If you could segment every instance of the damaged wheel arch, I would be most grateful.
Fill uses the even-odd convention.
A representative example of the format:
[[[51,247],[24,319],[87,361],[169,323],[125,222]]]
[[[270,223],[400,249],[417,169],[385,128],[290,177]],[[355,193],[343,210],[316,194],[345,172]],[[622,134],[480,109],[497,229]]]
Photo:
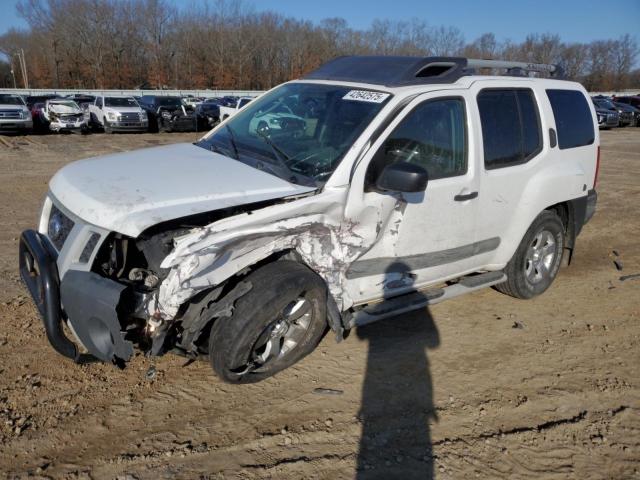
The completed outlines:
[[[201,354],[208,354],[209,334],[214,323],[219,319],[232,317],[236,302],[251,291],[259,290],[261,286],[253,283],[249,278],[252,273],[270,264],[281,264],[286,268],[287,264],[295,263],[302,266],[317,277],[325,285],[326,299],[326,324],[335,334],[338,341],[342,340],[344,330],[342,322],[342,316],[334,298],[325,282],[310,266],[306,264],[297,252],[291,249],[277,252],[235,274],[220,285],[197,294],[183,305],[175,321],[180,332],[176,347],[191,358]]]

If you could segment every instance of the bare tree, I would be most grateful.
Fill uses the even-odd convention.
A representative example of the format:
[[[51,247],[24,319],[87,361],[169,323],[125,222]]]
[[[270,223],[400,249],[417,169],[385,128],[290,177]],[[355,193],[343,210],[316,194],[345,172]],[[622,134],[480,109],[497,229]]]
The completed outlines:
[[[529,34],[523,42],[500,41],[489,31],[466,45],[462,32],[454,27],[429,25],[426,21],[414,18],[405,21],[375,20],[368,29],[352,29],[343,18],[328,18],[316,23],[289,17],[270,11],[258,11],[242,0],[193,0],[177,8],[171,0],[19,0],[17,10],[29,25],[26,30],[11,30],[0,36],[0,52],[10,59],[15,52],[23,49],[28,60],[28,76],[33,87],[118,88],[136,87],[142,84],[155,87],[265,89],[284,81],[300,76],[324,62],[339,55],[464,55],[469,57],[496,58],[563,64],[569,78],[582,81],[591,89],[625,88],[636,83],[638,75],[634,70],[638,53],[637,40],[629,34],[614,40],[601,40],[585,44],[578,43],[564,44],[557,34]],[[18,83],[22,82],[20,71],[16,69]]]

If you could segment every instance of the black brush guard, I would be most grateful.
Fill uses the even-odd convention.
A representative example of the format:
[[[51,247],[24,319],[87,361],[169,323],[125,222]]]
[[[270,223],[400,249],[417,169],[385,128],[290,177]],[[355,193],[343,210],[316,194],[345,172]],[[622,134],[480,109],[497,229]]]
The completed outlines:
[[[47,247],[44,239],[41,234],[33,230],[26,230],[21,235],[19,247],[19,268],[21,276],[29,291],[42,318],[48,340],[57,352],[77,362],[79,358],[77,346],[65,335],[62,326],[62,311],[61,311],[59,278],[55,258]]]

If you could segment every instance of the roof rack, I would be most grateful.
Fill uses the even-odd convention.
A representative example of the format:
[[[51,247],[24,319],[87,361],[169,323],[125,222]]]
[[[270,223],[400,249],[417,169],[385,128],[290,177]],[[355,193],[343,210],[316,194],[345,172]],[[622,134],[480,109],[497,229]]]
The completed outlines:
[[[506,70],[506,74],[510,76],[528,76],[529,72],[545,73],[555,78],[561,78],[563,74],[562,69],[556,65],[496,60],[472,59],[461,57],[422,57],[400,56],[344,56],[335,58],[306,75],[303,79],[328,80],[334,80],[382,85],[392,87],[420,84],[439,84],[452,83],[464,76],[474,74],[476,69]]]

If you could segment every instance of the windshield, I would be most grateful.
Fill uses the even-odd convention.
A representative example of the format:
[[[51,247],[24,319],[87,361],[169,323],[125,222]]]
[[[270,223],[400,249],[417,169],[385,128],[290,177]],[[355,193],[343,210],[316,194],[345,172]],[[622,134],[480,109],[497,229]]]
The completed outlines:
[[[0,104],[9,105],[25,105],[24,102],[21,97],[17,95],[5,94],[0,94]]]
[[[180,98],[172,97],[158,97],[157,103],[159,106],[166,107],[174,107],[179,108],[182,104],[181,100]]]
[[[105,106],[112,107],[138,107],[137,103],[134,98],[118,97],[105,97],[104,102]]]
[[[608,100],[602,99],[597,99],[596,101],[595,99],[595,103],[599,108],[608,109],[606,110],[616,109],[612,102]]]
[[[321,185],[328,179],[352,144],[388,101],[391,95],[387,93],[364,90],[355,90],[350,87],[307,83],[286,84],[251,102],[212,134],[199,141],[199,146],[221,153],[295,183],[313,186]]]

